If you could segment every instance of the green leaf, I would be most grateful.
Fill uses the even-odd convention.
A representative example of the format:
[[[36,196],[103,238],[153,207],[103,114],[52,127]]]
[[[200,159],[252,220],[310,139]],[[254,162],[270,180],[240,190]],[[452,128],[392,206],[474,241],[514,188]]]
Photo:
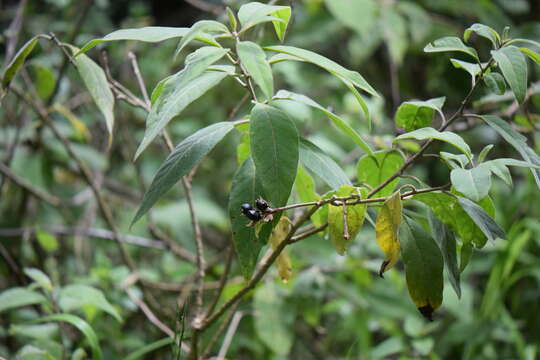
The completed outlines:
[[[38,41],[39,36],[35,36],[28,41],[23,46],[15,55],[11,61],[6,67],[2,75],[2,88],[6,89],[16,74],[22,67],[26,59],[30,54],[34,48]]]
[[[515,130],[505,121],[498,117],[490,115],[480,116],[480,118],[496,131],[511,145],[518,151],[525,161],[534,165],[540,166],[540,156],[532,149],[527,145],[526,138]],[[531,168],[531,170],[538,186],[540,189],[540,171],[536,169]]]
[[[443,160],[447,162],[452,169],[459,168],[463,168],[469,164],[470,163],[470,159],[466,156],[462,154],[456,154],[445,152],[440,152],[440,155]]]
[[[114,124],[114,96],[111,90],[105,73],[102,68],[86,55],[83,54],[73,59],[77,69],[86,87],[90,93],[94,101],[105,118],[106,126],[109,133],[109,144],[111,144]],[[79,49],[70,46],[72,53],[75,54]]]
[[[478,23],[475,23],[465,30],[463,38],[465,42],[468,42],[470,36],[473,32],[480,36],[485,38],[491,41],[493,48],[497,48],[501,41],[500,36],[494,29],[486,25]]]
[[[178,45],[174,55],[175,58],[180,54],[184,47],[194,40],[199,40],[213,46],[220,47],[220,45],[215,41],[211,35],[207,35],[211,33],[224,34],[229,34],[228,28],[223,24],[219,22],[211,20],[202,20],[195,23],[184,35]]]
[[[493,144],[488,144],[483,148],[478,157],[478,160],[477,160],[479,164],[483,163],[485,159],[494,146]]]
[[[441,250],[449,280],[459,299],[461,297],[460,276],[460,272],[457,261],[457,248],[455,235],[445,224],[438,219],[432,211],[429,211],[428,219],[432,235],[438,244]]]
[[[443,258],[439,248],[431,236],[415,221],[409,218],[405,217],[399,232],[400,237],[402,260],[404,264],[408,290],[411,297],[416,306],[423,315],[430,320],[432,320],[432,313],[442,304],[443,284]]]
[[[378,15],[378,4],[373,0],[357,0],[353,1],[347,0],[325,0],[325,5],[333,16],[335,18],[344,25],[354,30],[360,34],[367,32],[375,25]]]
[[[357,177],[359,182],[366,184],[373,188],[378,186],[398,170],[399,170],[404,163],[404,159],[400,152],[393,150],[388,151],[381,151],[377,152],[372,155],[366,155],[359,160],[357,167]],[[399,179],[395,179],[383,188],[377,192],[374,196],[386,197],[392,193]]]
[[[245,203],[254,204],[257,199],[264,198],[263,193],[262,186],[256,176],[255,171],[255,167],[251,158],[248,158],[236,172],[233,178],[231,191],[230,191],[228,208],[231,224],[233,237],[233,241],[242,273],[246,279],[250,278],[256,265],[260,250],[265,245],[268,235],[261,231],[260,237],[257,237],[256,231],[254,226],[248,226],[249,220],[241,214],[241,205]]]
[[[400,191],[397,191],[385,201],[376,220],[375,230],[376,234],[376,240],[379,246],[386,256],[385,260],[382,264],[379,271],[379,275],[383,277],[384,272],[392,268],[397,262],[399,258],[400,248],[398,237],[399,228],[402,221],[402,210],[403,208]]]
[[[230,7],[227,7],[226,10],[230,25],[231,29],[235,32],[237,32],[238,28],[238,25],[237,20],[235,14]]]
[[[464,270],[467,266],[471,258],[474,251],[474,249],[471,243],[466,243],[462,245],[460,253],[460,265],[459,270],[460,268],[460,273],[464,271]]]
[[[479,60],[476,50],[474,48],[466,46],[458,37],[444,37],[434,41],[430,43],[424,48],[424,52],[429,52],[427,53],[436,52],[460,52],[468,54],[472,57],[477,61]]]
[[[281,356],[286,357],[292,346],[294,338],[293,339],[292,312],[278,292],[278,288],[273,281],[266,281],[255,290],[253,301],[255,331],[259,339],[274,353]]]
[[[525,167],[538,170],[540,166],[536,165],[523,161],[513,159],[503,158],[492,160],[480,164],[479,167],[484,167],[487,169],[493,174],[501,178],[504,182],[510,186],[512,186],[512,178],[509,170],[507,166]]]
[[[335,189],[343,185],[352,185],[347,176],[335,161],[332,159],[318,147],[314,144],[307,140],[302,138],[300,142],[300,146],[299,159],[303,166],[304,166],[314,174],[318,175],[331,189]]]
[[[538,65],[540,65],[540,53],[534,51],[528,48],[521,47],[519,50],[526,55]]]
[[[258,86],[261,88],[267,100],[271,99],[274,93],[272,69],[266,60],[266,55],[260,46],[255,43],[247,41],[239,42],[236,47],[238,55],[242,64]]]
[[[235,127],[229,122],[219,122],[199,130],[185,139],[180,143],[174,149],[159,168],[150,186],[144,195],[142,202],[135,216],[132,221],[132,225],[142,217],[155,203],[160,197],[164,194],[179,180],[198,164],[223,138],[223,137]]]
[[[420,201],[429,206],[436,216],[444,223],[450,227],[450,229],[460,237],[463,243],[473,243],[478,249],[485,245],[487,238],[471,218],[462,208],[458,202],[457,198],[451,194],[439,192],[429,192],[431,193],[418,194],[414,196],[414,199]],[[493,210],[492,204],[490,203],[489,198],[485,198],[480,203],[482,207],[487,213],[492,214]]]
[[[459,68],[464,70],[468,72],[471,76],[472,80],[472,84],[474,85],[476,80],[476,76],[481,73],[481,69],[479,65],[477,63],[473,63],[467,62],[460,60],[451,58],[450,61],[455,68]]]
[[[121,40],[131,40],[147,42],[159,42],[173,38],[182,37],[189,31],[189,28],[179,27],[163,27],[152,26],[148,27],[117,30],[101,38],[91,40],[83,46],[75,56],[86,52],[100,43]]]
[[[476,202],[477,202],[487,196],[491,187],[491,174],[489,169],[483,166],[479,166],[471,169],[456,169],[452,170],[450,175],[452,184],[456,190],[462,193],[467,197]]]
[[[411,138],[419,140],[434,139],[446,142],[454,146],[466,155],[469,159],[472,157],[470,148],[468,144],[458,135],[452,132],[446,131],[440,132],[435,129],[430,127],[420,129],[407,133],[403,134],[394,139],[394,142],[404,139],[411,139]]]
[[[165,338],[161,339],[146,345],[135,351],[126,356],[124,360],[135,360],[141,358],[150,353],[156,350],[166,346],[174,343],[175,339],[170,337]]]
[[[296,126],[286,113],[276,107],[260,104],[256,104],[252,110],[250,124],[250,143],[252,155],[256,170],[257,176],[260,180],[267,198],[273,207],[277,207],[285,205],[288,199],[297,173],[299,140]]]
[[[377,93],[358,72],[352,71],[345,68],[333,61],[325,57],[311,51],[305,49],[289,46],[274,45],[265,47],[264,49],[286,54],[291,55],[295,58],[289,58],[286,60],[291,60],[297,58],[301,59],[303,61],[311,63],[324,69],[336,76],[341,80],[345,79],[357,87],[373,96],[379,96]]]
[[[66,322],[74,326],[83,333],[90,346],[92,350],[92,360],[101,360],[103,356],[100,347],[98,338],[91,326],[87,322],[76,316],[69,314],[52,314],[54,315],[45,316],[36,320],[32,321],[32,323],[39,323],[55,321]]]
[[[393,5],[383,10],[379,20],[380,24],[380,28],[391,58],[393,63],[397,66],[401,66],[403,59],[408,47],[407,24],[404,17],[396,10],[395,11]]]
[[[45,290],[48,291],[52,291],[53,287],[50,278],[44,273],[40,270],[35,268],[24,268],[24,273],[29,277],[37,284]]]
[[[491,72],[491,73],[484,75],[483,78],[484,81],[490,91],[498,95],[501,95],[505,93],[506,89],[506,84],[502,75],[496,72]]]
[[[507,46],[493,51],[492,50],[491,54],[499,67],[504,77],[508,83],[519,103],[523,103],[525,100],[527,88],[527,62],[520,50],[514,46]]]
[[[69,312],[75,309],[80,309],[86,306],[94,306],[99,309],[104,311],[111,315],[120,322],[123,320],[117,310],[113,307],[105,297],[102,291],[91,286],[80,284],[72,284],[64,287],[60,290],[58,304],[63,311]]]
[[[346,134],[361,148],[368,154],[373,154],[373,151],[367,142],[348,124],[341,118],[314,101],[310,98],[304,95],[291,92],[284,90],[279,90],[274,97],[275,100],[289,100],[304,104],[317,109],[323,112],[332,120],[333,124],[341,130]]]
[[[55,357],[45,350],[32,345],[25,345],[22,349],[18,351],[17,356],[17,360],[55,360]]]
[[[53,252],[57,250],[59,246],[58,241],[55,236],[45,231],[37,229],[36,233],[36,237],[38,242],[43,249],[48,252]]]
[[[259,2],[251,2],[241,6],[238,13],[238,17],[242,28],[240,32],[244,32],[258,24],[271,21],[273,23],[275,31],[280,41],[283,41],[284,37],[291,15],[291,8],[287,6],[280,6],[264,4]]]
[[[396,126],[404,128],[407,132],[430,126],[432,122],[434,113],[437,112],[440,114],[442,119],[445,119],[441,109],[445,101],[445,96],[424,101],[407,101],[402,103],[398,108],[395,117]]]
[[[462,197],[458,197],[459,202],[464,211],[468,214],[473,221],[489,240],[496,240],[497,238],[504,239],[506,238],[506,234],[484,210],[483,208],[468,199]]]
[[[7,310],[19,307],[43,303],[47,301],[45,297],[39,293],[22,287],[14,287],[6,290],[0,293],[0,313]]]
[[[209,66],[224,56],[228,50],[219,48],[204,47],[199,49],[186,58],[186,65],[181,71],[172,76],[164,83],[146,120],[146,128],[144,137],[135,154],[135,160],[176,115],[179,115],[186,107],[220,82],[227,76],[227,73],[215,71],[205,71]]]
[[[338,206],[328,205],[328,224],[330,239],[336,251],[340,255],[345,255],[346,249],[355,238],[362,227],[364,221],[367,208],[367,204],[359,204],[355,205],[348,205],[347,210],[346,219],[348,234],[344,233],[345,225],[345,219],[343,206]],[[365,188],[362,189],[350,186],[341,186],[335,193],[336,196],[343,197],[353,194],[359,194],[361,198],[365,198],[367,193]]]

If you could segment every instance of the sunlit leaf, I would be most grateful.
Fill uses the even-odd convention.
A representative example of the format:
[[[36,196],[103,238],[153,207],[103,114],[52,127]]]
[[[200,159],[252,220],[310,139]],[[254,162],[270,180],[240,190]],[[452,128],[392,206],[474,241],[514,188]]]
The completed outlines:
[[[271,21],[273,23],[275,31],[280,41],[283,41],[285,34],[291,15],[291,8],[287,6],[281,6],[259,3],[261,2],[250,2],[241,6],[238,12],[238,18],[242,27],[241,32],[245,32],[252,27],[258,24]]]
[[[37,284],[45,290],[48,291],[52,291],[53,288],[52,283],[49,277],[44,273],[40,270],[35,268],[24,268],[24,273],[29,277]]]
[[[191,41],[196,40],[201,40],[213,46],[219,47],[219,44],[210,36],[204,36],[207,34],[214,33],[223,34],[227,34],[230,32],[226,26],[219,22],[211,20],[202,20],[195,23],[184,35],[178,45],[175,52],[175,57],[179,55],[186,45],[188,45]]]
[[[122,321],[121,317],[117,310],[113,307],[105,297],[102,291],[91,286],[80,284],[72,284],[64,287],[60,290],[58,304],[63,311],[69,312],[75,309],[80,309],[86,306],[94,306],[99,309],[106,312],[111,315],[120,322]]]
[[[526,55],[538,65],[540,65],[540,53],[534,51],[528,48],[523,48],[525,47],[519,48],[519,50]]]
[[[402,220],[402,206],[401,195],[399,191],[397,191],[385,201],[381,209],[377,218],[375,227],[377,243],[386,256],[386,258],[380,267],[379,274],[382,278],[384,273],[393,267],[398,262],[400,250],[400,245],[398,237],[399,228]]]
[[[452,184],[456,190],[462,193],[473,201],[477,202],[487,196],[491,187],[491,174],[489,169],[484,166],[480,166],[469,169],[456,169],[452,170],[450,176]]]

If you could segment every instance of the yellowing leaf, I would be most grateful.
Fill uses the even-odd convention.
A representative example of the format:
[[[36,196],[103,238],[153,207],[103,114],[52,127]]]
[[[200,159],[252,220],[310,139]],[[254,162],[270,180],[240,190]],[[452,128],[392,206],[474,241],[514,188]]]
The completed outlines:
[[[398,190],[386,200],[377,218],[375,227],[376,233],[376,239],[379,246],[382,249],[386,256],[386,260],[382,263],[379,274],[382,278],[384,273],[395,265],[399,257],[400,245],[398,238],[398,233],[402,218],[402,203],[400,193]]]
[[[283,240],[284,240],[291,229],[292,223],[287,217],[282,216],[279,221],[272,231],[269,241],[271,247],[275,250]],[[285,283],[289,281],[292,273],[292,265],[290,257],[286,248],[281,253],[276,260],[276,264],[280,278]]]
[[[363,224],[367,207],[367,204],[358,204],[354,205],[347,205],[346,216],[345,216],[343,206],[328,205],[328,219],[330,239],[338,254],[344,255],[348,246],[357,235]],[[352,186],[342,186],[334,193],[338,197],[344,197],[353,194],[359,194],[360,198],[364,198],[367,192],[365,188],[360,189]],[[345,222],[347,225],[347,231],[345,231]]]

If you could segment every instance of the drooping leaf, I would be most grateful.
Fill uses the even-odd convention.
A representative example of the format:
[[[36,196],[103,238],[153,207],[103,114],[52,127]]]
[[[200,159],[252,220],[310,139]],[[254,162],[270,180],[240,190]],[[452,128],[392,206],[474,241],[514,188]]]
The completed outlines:
[[[519,49],[522,53],[526,55],[538,65],[540,65],[540,53],[534,51],[528,48],[521,47]]]
[[[479,73],[480,75],[481,70],[480,66],[476,63],[465,62],[465,61],[460,60],[451,58],[450,61],[455,68],[459,68],[464,70],[468,72],[471,76],[473,86],[474,85],[476,81],[476,77]]]
[[[429,206],[436,216],[444,223],[449,226],[452,231],[460,237],[463,243],[472,243],[478,248],[484,247],[487,239],[480,228],[475,223],[467,213],[463,210],[456,197],[447,193],[435,192],[414,195],[414,199],[420,201]],[[480,202],[482,207],[489,215],[493,215],[493,210],[492,205],[487,197]]]
[[[248,226],[249,220],[241,214],[241,205],[245,203],[254,204],[258,198],[264,198],[262,186],[256,176],[255,171],[255,167],[251,158],[248,158],[236,172],[233,179],[229,200],[228,210],[232,228],[233,240],[237,255],[241,271],[245,278],[249,279],[255,267],[260,250],[267,241],[262,230],[258,238],[254,226]]]
[[[464,42],[468,42],[470,36],[473,32],[480,36],[485,38],[491,41],[493,48],[497,48],[501,40],[499,34],[492,28],[486,25],[478,23],[475,23],[465,30],[464,35]]]
[[[440,97],[438,98],[431,99],[424,101],[407,101],[401,104],[398,108],[395,117],[396,126],[404,128],[407,132],[430,126],[432,122],[434,113],[437,112],[440,114],[442,119],[445,119],[441,109],[445,101],[445,97]]]
[[[145,135],[138,148],[135,155],[135,160],[147,147],[162,131],[171,120],[182,112],[186,107],[220,82],[227,76],[227,72],[205,71],[208,67],[226,54],[228,50],[219,48],[204,47],[199,49],[186,58],[186,65],[181,71],[172,76],[162,84],[158,96],[151,94],[154,101],[151,112],[147,116]]]
[[[500,159],[491,160],[480,164],[479,167],[484,167],[492,173],[502,179],[507,185],[512,186],[512,178],[508,166],[524,167],[539,170],[540,166],[536,165],[523,161],[507,158],[498,158]]]
[[[352,71],[345,68],[333,61],[325,57],[311,51],[305,49],[289,46],[274,45],[265,47],[264,49],[287,54],[294,56],[292,59],[298,58],[303,60],[303,61],[311,63],[320,67],[335,75],[337,75],[340,80],[345,79],[357,87],[371,95],[378,96],[377,93],[358,72]]]
[[[47,301],[45,297],[38,292],[21,287],[12,287],[0,293],[0,313],[7,310],[19,307],[30,305],[43,303]]]
[[[75,56],[86,52],[97,45],[104,42],[123,40],[131,40],[147,42],[160,42],[165,40],[184,36],[189,30],[189,28],[177,27],[164,27],[150,26],[148,27],[117,30],[101,38],[91,40],[83,46]]]
[[[458,37],[444,37],[434,41],[430,43],[424,48],[424,52],[460,52],[468,54],[472,57],[477,61],[479,60],[476,50],[474,48],[466,46]]]
[[[496,72],[491,72],[491,73],[484,75],[483,79],[485,83],[492,92],[498,95],[501,95],[505,93],[506,89],[506,84],[502,75]]]
[[[459,299],[461,297],[460,272],[457,261],[457,248],[455,235],[447,226],[436,217],[432,211],[429,211],[429,215],[428,219],[431,230],[431,234],[438,244],[441,250],[449,280]]]
[[[265,4],[258,2],[250,2],[241,6],[238,12],[238,16],[240,23],[242,26],[241,32],[245,32],[252,27],[258,24],[266,22],[272,22],[277,36],[280,41],[283,41],[291,15],[291,8],[287,6],[281,6]]]
[[[351,126],[338,116],[333,113],[314,101],[310,98],[304,95],[291,92],[284,90],[279,90],[274,97],[275,100],[281,100],[279,99],[289,100],[301,103],[317,109],[325,113],[332,121],[336,127],[337,127],[350,137],[354,142],[368,154],[373,154],[373,151],[370,146]]]
[[[299,146],[298,132],[294,123],[285,112],[273,106],[258,104],[252,108],[250,124],[250,145],[257,176],[260,180],[267,198],[274,207],[284,206],[287,202],[297,173]]]
[[[337,253],[341,255],[345,254],[347,248],[354,239],[362,227],[365,217],[367,206],[366,204],[358,204],[354,205],[348,205],[346,211],[347,213],[345,218],[343,206],[328,205],[328,224],[330,239]],[[362,189],[350,186],[341,186],[334,194],[339,197],[348,196],[352,194],[359,194],[361,198],[365,198],[367,193],[365,188]],[[347,232],[345,232],[345,221],[347,225]]]
[[[74,315],[68,314],[54,314],[52,315],[45,316],[31,322],[35,323],[39,323],[55,321],[66,322],[74,326],[83,333],[90,346],[92,350],[92,360],[101,360],[103,356],[100,347],[98,338],[92,327],[88,323],[82,319]]]
[[[174,56],[176,57],[180,54],[184,47],[194,40],[201,40],[213,46],[220,47],[220,45],[214,40],[212,36],[204,36],[212,33],[224,34],[228,34],[229,32],[228,28],[223,24],[217,21],[209,20],[202,20],[195,23],[184,35],[178,45]]]
[[[274,91],[272,70],[266,59],[266,55],[260,46],[255,43],[247,41],[237,43],[236,47],[238,55],[242,64],[258,86],[261,88],[267,100],[272,98]]]
[[[505,121],[498,117],[490,115],[480,116],[480,118],[496,131],[511,145],[518,151],[525,161],[534,165],[540,166],[540,156],[532,149],[527,144],[527,139],[515,130]],[[531,170],[538,186],[540,189],[540,170],[531,168]]]
[[[278,292],[278,288],[274,282],[270,281],[265,281],[255,291],[253,301],[255,331],[259,339],[273,352],[278,355],[286,357],[292,347],[293,341],[292,322],[292,315],[282,296]]]
[[[372,124],[372,120],[369,111],[369,109],[365,100],[358,90],[356,88],[352,82],[345,78],[340,75],[334,75],[337,77],[344,83],[356,99],[358,103],[362,109],[366,118],[368,121],[368,128],[370,132],[371,130]]]
[[[122,318],[118,312],[105,297],[102,291],[91,286],[80,284],[71,284],[64,287],[60,290],[58,302],[59,307],[65,312],[69,312],[75,309],[80,309],[86,306],[93,306],[113,316],[117,321],[121,322]]]
[[[506,234],[489,215],[485,212],[483,208],[468,199],[462,197],[458,197],[459,202],[464,211],[468,214],[473,221],[489,240],[496,240],[497,238],[504,239],[506,238]]]
[[[75,65],[86,87],[105,119],[107,129],[109,133],[109,145],[112,140],[112,136],[114,124],[114,115],[113,111],[114,107],[114,96],[109,86],[106,75],[103,69],[91,59],[87,56],[83,54],[74,58]],[[74,55],[79,49],[74,47],[69,47]]]
[[[300,150],[299,157],[301,164],[314,174],[319,176],[331,189],[335,189],[343,185],[352,185],[347,176],[337,163],[333,160],[321,149],[311,142],[302,138],[300,142]]]
[[[470,148],[468,144],[458,135],[452,132],[446,131],[440,132],[435,129],[430,127],[426,127],[407,133],[401,135],[394,139],[394,142],[404,139],[411,139],[411,138],[419,140],[434,139],[446,142],[454,146],[470,158],[472,157]]]
[[[132,221],[132,225],[137,221],[154,205],[156,201],[172,187],[177,182],[199,163],[223,138],[230,131],[235,127],[229,122],[216,123],[197,131],[179,143],[162,164],[158,170],[150,186],[144,195],[142,202],[135,216]]]
[[[499,67],[504,77],[508,83],[519,103],[523,103],[525,100],[527,88],[527,63],[525,58],[519,49],[514,46],[506,46],[496,50],[492,51],[491,54]]]
[[[10,63],[6,66],[4,71],[2,75],[2,88],[6,89],[16,74],[22,67],[26,59],[30,54],[38,42],[38,36],[35,36],[25,43],[21,49],[16,53]]]
[[[24,273],[29,277],[37,284],[42,288],[47,291],[52,291],[53,288],[52,283],[49,277],[44,273],[40,270],[35,268],[24,268]]]
[[[399,170],[404,163],[404,159],[400,152],[393,150],[388,151],[381,151],[377,152],[372,155],[366,155],[359,160],[357,167],[357,177],[359,181],[368,185],[374,188],[378,186],[398,170]],[[399,179],[395,179],[383,188],[373,195],[383,197],[390,195],[393,191]]]
[[[379,274],[382,278],[384,273],[393,267],[398,262],[400,250],[400,245],[398,237],[399,228],[402,221],[402,203],[400,191],[397,191],[385,201],[381,209],[377,218],[375,227],[377,243],[386,256],[386,258],[380,267]]]
[[[477,202],[487,196],[491,187],[491,174],[489,169],[483,166],[479,166],[471,169],[456,169],[452,170],[450,176],[452,184],[456,190],[462,193],[473,201]]]
[[[286,238],[291,229],[292,225],[291,221],[285,216],[282,216],[279,221],[273,229],[269,239],[270,245],[274,251]],[[290,280],[292,273],[292,263],[287,248],[284,248],[276,260],[275,264],[276,264],[280,278],[285,284]]]
[[[474,251],[474,247],[473,247],[472,243],[464,243],[461,248],[460,255],[460,265],[459,270],[461,274],[464,271],[468,264],[471,258]]]
[[[401,250],[402,260],[404,264],[408,290],[411,297],[416,306],[423,315],[430,320],[432,320],[432,314],[442,303],[443,283],[443,258],[439,248],[431,236],[415,221],[409,218],[405,217],[400,228],[399,237],[401,245]]]

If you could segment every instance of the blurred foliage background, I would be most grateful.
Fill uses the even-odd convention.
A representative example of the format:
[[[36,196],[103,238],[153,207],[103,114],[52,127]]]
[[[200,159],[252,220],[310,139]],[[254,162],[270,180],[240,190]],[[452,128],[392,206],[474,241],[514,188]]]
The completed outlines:
[[[277,280],[275,269],[238,310],[239,326],[228,352],[229,359],[537,359],[540,355],[540,221],[540,199],[530,172],[517,168],[513,188],[496,179],[492,193],[497,210],[497,220],[507,232],[508,240],[490,244],[475,254],[463,274],[461,300],[446,283],[443,304],[434,322],[425,322],[408,297],[404,276],[397,267],[381,279],[376,275],[383,257],[376,245],[372,225],[365,226],[346,257],[337,256],[326,240],[316,236],[292,247],[294,274],[288,285]],[[37,199],[4,176],[0,179],[0,289],[27,285],[31,281],[21,269],[38,267],[52,279],[53,293],[63,292],[68,285],[83,284],[101,290],[115,311],[93,304],[80,304],[71,311],[85,319],[96,331],[105,359],[118,359],[164,336],[142,313],[133,298],[141,295],[136,286],[132,297],[121,287],[130,278],[108,233],[95,204],[72,159],[31,111],[12,95],[7,95],[0,110],[0,161],[37,189],[62,200],[63,206],[53,206]],[[392,115],[401,101],[446,96],[448,113],[457,107],[470,88],[470,75],[450,64],[448,54],[426,54],[422,50],[427,43],[442,36],[459,36],[471,24],[479,21],[500,31],[508,25],[512,36],[540,40],[540,2],[533,0],[298,0],[276,2],[293,7],[293,19],[286,43],[316,51],[362,74],[384,96],[369,103],[375,122],[369,140],[379,148],[387,148],[396,132]],[[144,132],[145,112],[119,100],[115,106],[115,137],[111,149],[107,149],[105,124],[76,72],[53,43],[43,41],[16,82],[49,107],[53,119],[91,169],[112,208],[120,232],[148,239],[167,239],[192,254],[195,249],[187,204],[180,187],[176,187],[153,209],[151,217],[128,229],[143,192],[167,153],[157,142],[135,163],[131,160]],[[210,18],[226,21],[225,5],[237,9],[243,1],[41,0],[15,1],[0,1],[0,57],[9,60],[21,45],[35,34],[54,32],[61,41],[80,45],[115,30],[153,25],[188,27],[198,20]],[[202,163],[194,179],[194,196],[210,263],[207,296],[210,300],[224,266],[231,235],[226,211],[231,179],[237,165],[235,147],[241,139],[231,135]],[[24,355],[30,345],[57,356],[63,347],[83,359],[84,340],[74,329],[54,324],[24,325],[44,310],[33,306],[0,312],[0,357],[41,358]],[[175,329],[178,304],[190,298],[195,265],[170,250],[130,245],[129,250],[145,280],[175,285],[152,288],[162,321]],[[100,62],[105,51],[112,76],[136,94],[140,93],[130,64],[129,51],[136,55],[149,92],[157,82],[182,67],[183,59],[172,59],[177,40],[154,44],[121,41],[103,45],[88,54]],[[355,101],[335,79],[313,67],[297,63],[277,63],[278,87],[306,94],[343,116],[364,134],[368,128]],[[245,92],[231,80],[227,80],[193,104],[168,127],[175,144],[204,125],[227,119]],[[529,66],[530,98],[521,109],[514,106],[511,94],[486,97],[476,92],[472,111],[494,111],[513,119],[536,150],[540,150],[540,67]],[[353,177],[360,152],[319,114],[299,105],[289,109],[301,123],[300,131],[331,155]],[[462,124],[457,128],[476,153],[492,142],[497,156],[516,157],[516,153],[488,128],[477,124]],[[448,170],[435,159],[424,158],[412,173],[434,186],[448,182]],[[233,261],[231,282],[225,289],[225,298],[232,295],[243,283],[237,265]],[[172,359],[172,348],[164,346],[146,357],[150,359]],[[264,45],[278,43],[269,27],[256,35]],[[476,37],[478,47],[488,52],[488,44]],[[246,104],[235,113],[238,119],[246,114]],[[122,322],[110,314],[118,312]]]

